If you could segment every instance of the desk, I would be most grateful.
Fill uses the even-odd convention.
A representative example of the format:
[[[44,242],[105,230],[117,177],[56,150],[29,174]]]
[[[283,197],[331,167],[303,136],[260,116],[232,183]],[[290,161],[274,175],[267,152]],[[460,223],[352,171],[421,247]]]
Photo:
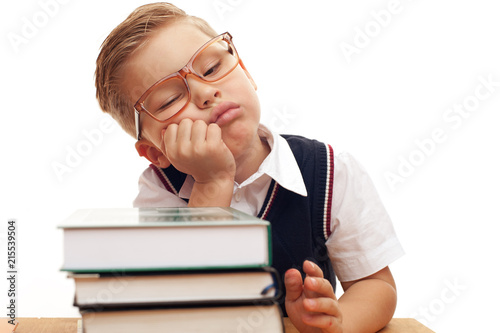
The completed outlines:
[[[79,318],[18,318],[19,325],[14,333],[55,333],[77,333],[77,323]],[[382,333],[434,333],[414,319],[406,318],[395,318],[386,326],[387,327],[378,332]],[[294,333],[298,332],[287,318],[284,319],[286,333]],[[1,320],[5,320],[3,317]]]
[[[387,326],[383,329],[377,333],[435,333],[423,325],[416,320],[411,318],[393,318]],[[298,333],[298,331],[288,319],[289,318],[284,318],[285,329],[285,333]]]

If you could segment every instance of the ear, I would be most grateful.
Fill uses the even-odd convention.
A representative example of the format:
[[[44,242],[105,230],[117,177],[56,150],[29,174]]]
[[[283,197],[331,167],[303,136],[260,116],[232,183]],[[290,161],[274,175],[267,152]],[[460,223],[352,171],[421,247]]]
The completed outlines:
[[[241,67],[244,71],[247,77],[251,83],[255,90],[257,90],[257,86],[255,82],[249,72],[246,68],[241,60],[241,58],[239,62]]]
[[[161,150],[160,150],[153,144],[144,138],[136,142],[135,147],[139,155],[146,158],[153,164],[161,168],[167,168],[171,164],[168,159]]]

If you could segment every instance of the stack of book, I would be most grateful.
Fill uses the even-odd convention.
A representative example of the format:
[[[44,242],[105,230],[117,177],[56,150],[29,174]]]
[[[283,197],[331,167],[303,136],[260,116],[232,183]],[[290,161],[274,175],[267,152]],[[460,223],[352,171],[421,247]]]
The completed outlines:
[[[84,333],[181,332],[284,332],[282,316],[277,300],[282,290],[277,272],[271,266],[271,246],[270,223],[230,208],[214,208],[93,209],[77,211],[60,225],[64,232],[64,263],[62,268],[75,282],[75,304],[81,311]]]

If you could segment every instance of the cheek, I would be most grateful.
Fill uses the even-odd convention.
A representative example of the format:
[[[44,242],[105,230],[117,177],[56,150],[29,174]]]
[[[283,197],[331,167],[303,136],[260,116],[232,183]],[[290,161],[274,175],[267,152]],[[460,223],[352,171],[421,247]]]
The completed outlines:
[[[244,103],[245,102],[252,117],[258,119],[256,120],[260,120],[260,102],[258,96],[256,92],[253,88],[254,87],[250,85],[250,87],[245,87],[247,88],[245,92],[244,91],[245,97]]]
[[[160,123],[150,118],[146,120],[147,115],[142,122],[142,132],[143,132],[146,139],[147,139],[157,147],[160,148],[162,145],[162,140],[161,133],[163,129],[167,127],[167,125],[165,124]]]
[[[250,80],[243,74],[244,77],[240,78],[237,82],[227,86],[228,91],[233,96],[240,102],[253,109],[260,115],[260,104],[258,96],[256,91]]]

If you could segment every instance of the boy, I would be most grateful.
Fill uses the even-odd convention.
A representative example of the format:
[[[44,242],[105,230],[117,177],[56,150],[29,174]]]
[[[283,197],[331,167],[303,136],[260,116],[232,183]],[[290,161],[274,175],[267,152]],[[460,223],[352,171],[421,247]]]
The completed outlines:
[[[151,165],[140,178],[140,191],[134,206],[230,206],[271,221],[273,230],[273,259],[276,268],[284,277],[286,293],[284,311],[300,332],[374,332],[386,325],[393,315],[396,304],[396,288],[388,265],[403,253],[391,223],[369,179],[356,162],[348,155],[334,156],[331,146],[297,136],[278,136],[260,124],[260,109],[255,83],[243,64],[228,33],[218,35],[204,20],[187,15],[172,4],[158,3],[139,7],[109,35],[103,44],[97,61],[96,78],[97,97],[103,110],[110,113],[128,133],[137,138],[136,147],[139,154],[150,161]],[[335,274],[341,282],[345,294],[338,300],[335,295]]]

